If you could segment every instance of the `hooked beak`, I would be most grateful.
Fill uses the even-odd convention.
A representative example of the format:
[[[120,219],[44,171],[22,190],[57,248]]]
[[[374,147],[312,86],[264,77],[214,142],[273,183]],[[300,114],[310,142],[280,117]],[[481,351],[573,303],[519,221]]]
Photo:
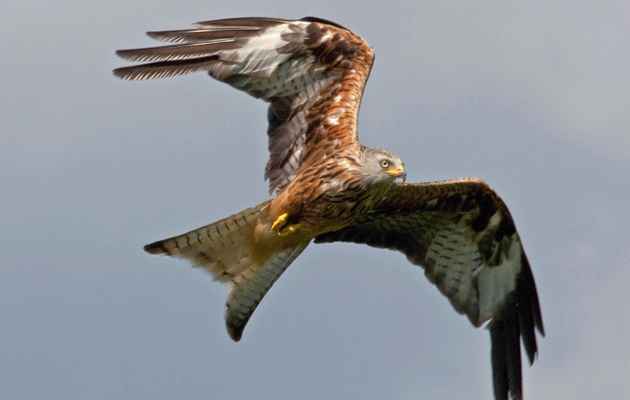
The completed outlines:
[[[405,182],[406,178],[406,173],[403,166],[401,165],[394,169],[383,172],[385,172],[394,176],[397,178],[401,179],[403,183]]]

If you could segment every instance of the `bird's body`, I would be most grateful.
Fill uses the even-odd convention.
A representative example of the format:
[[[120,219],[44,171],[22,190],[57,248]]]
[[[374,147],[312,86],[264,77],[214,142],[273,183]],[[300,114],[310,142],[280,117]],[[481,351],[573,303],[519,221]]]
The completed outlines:
[[[148,33],[153,38],[175,44],[162,47],[117,51],[126,60],[148,63],[114,70],[115,75],[128,80],[141,80],[205,71],[215,78],[270,103],[268,113],[269,159],[264,175],[276,197],[207,226],[144,246],[148,253],[184,258],[210,272],[216,281],[231,284],[225,315],[229,335],[239,341],[247,321],[273,283],[310,243],[351,242],[399,251],[412,263],[424,267],[426,276],[449,300],[457,312],[465,314],[477,328],[487,322],[491,333],[495,394],[497,399],[522,398],[520,338],[532,363],[537,352],[535,329],[544,332],[534,279],[510,213],[498,195],[484,182],[472,178],[420,184],[404,184],[406,175],[401,159],[391,153],[362,146],[358,141],[357,120],[361,97],[374,60],[374,51],[356,34],[332,22],[310,17],[295,21],[266,18],[237,18],[197,23],[197,29]]]
[[[382,150],[364,149],[359,152],[359,157],[349,156],[332,156],[314,165],[301,170],[291,182],[270,204],[270,213],[274,221],[282,215],[286,213],[291,221],[290,225],[299,225],[299,229],[307,231],[312,239],[321,234],[346,227],[368,212],[398,178],[404,179],[405,175],[401,162],[396,156]],[[366,180],[362,172],[362,163],[375,161],[371,159],[366,162],[363,152],[372,155],[376,152],[387,158],[387,163],[395,164],[388,174],[382,174],[381,179],[373,182]]]

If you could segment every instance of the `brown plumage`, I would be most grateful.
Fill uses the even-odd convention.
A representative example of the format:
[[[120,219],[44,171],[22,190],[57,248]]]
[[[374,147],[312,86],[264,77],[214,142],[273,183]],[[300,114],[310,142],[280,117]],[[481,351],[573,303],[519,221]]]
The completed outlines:
[[[238,18],[197,23],[197,29],[148,33],[153,38],[174,44],[153,48],[117,51],[118,55],[130,61],[147,63],[118,69],[113,72],[125,80],[139,80],[173,76],[205,70],[213,77],[270,103],[268,115],[269,159],[264,175],[276,197],[225,219],[187,233],[144,246],[147,253],[184,258],[205,269],[218,281],[232,284],[226,307],[226,322],[230,336],[238,341],[249,318],[272,284],[310,242],[321,243],[339,241],[360,243],[404,252],[410,262],[424,268],[428,279],[447,297],[457,312],[465,314],[477,328],[487,322],[491,333],[495,395],[497,399],[522,398],[520,344],[521,337],[531,364],[537,353],[535,329],[545,334],[534,280],[513,221],[506,206],[492,189],[480,180],[470,179],[418,184],[404,184],[405,173],[402,161],[390,152],[362,147],[357,137],[357,118],[361,98],[374,58],[374,52],[359,36],[334,23],[311,17],[296,21],[262,18]]]

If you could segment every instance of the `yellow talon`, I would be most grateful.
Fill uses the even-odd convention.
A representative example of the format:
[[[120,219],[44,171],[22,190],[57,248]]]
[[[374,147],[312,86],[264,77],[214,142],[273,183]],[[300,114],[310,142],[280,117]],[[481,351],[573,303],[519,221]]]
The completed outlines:
[[[288,213],[284,213],[278,217],[272,225],[272,230],[279,230],[283,228],[286,224],[286,222],[288,218]]]
[[[296,229],[294,225],[289,225],[291,226],[283,227],[279,232],[278,230],[278,235],[282,236],[287,235],[291,233],[295,232]]]
[[[286,235],[292,233],[296,231],[297,224],[288,225],[287,221],[288,221],[289,213],[284,213],[277,218],[272,225],[271,229],[278,232],[278,235]]]

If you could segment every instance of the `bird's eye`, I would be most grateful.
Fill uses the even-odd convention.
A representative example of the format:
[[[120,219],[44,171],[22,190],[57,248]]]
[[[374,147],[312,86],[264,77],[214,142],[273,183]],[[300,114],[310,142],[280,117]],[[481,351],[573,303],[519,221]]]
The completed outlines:
[[[390,164],[388,160],[382,160],[380,164],[382,168],[386,169],[387,168],[388,168]]]

